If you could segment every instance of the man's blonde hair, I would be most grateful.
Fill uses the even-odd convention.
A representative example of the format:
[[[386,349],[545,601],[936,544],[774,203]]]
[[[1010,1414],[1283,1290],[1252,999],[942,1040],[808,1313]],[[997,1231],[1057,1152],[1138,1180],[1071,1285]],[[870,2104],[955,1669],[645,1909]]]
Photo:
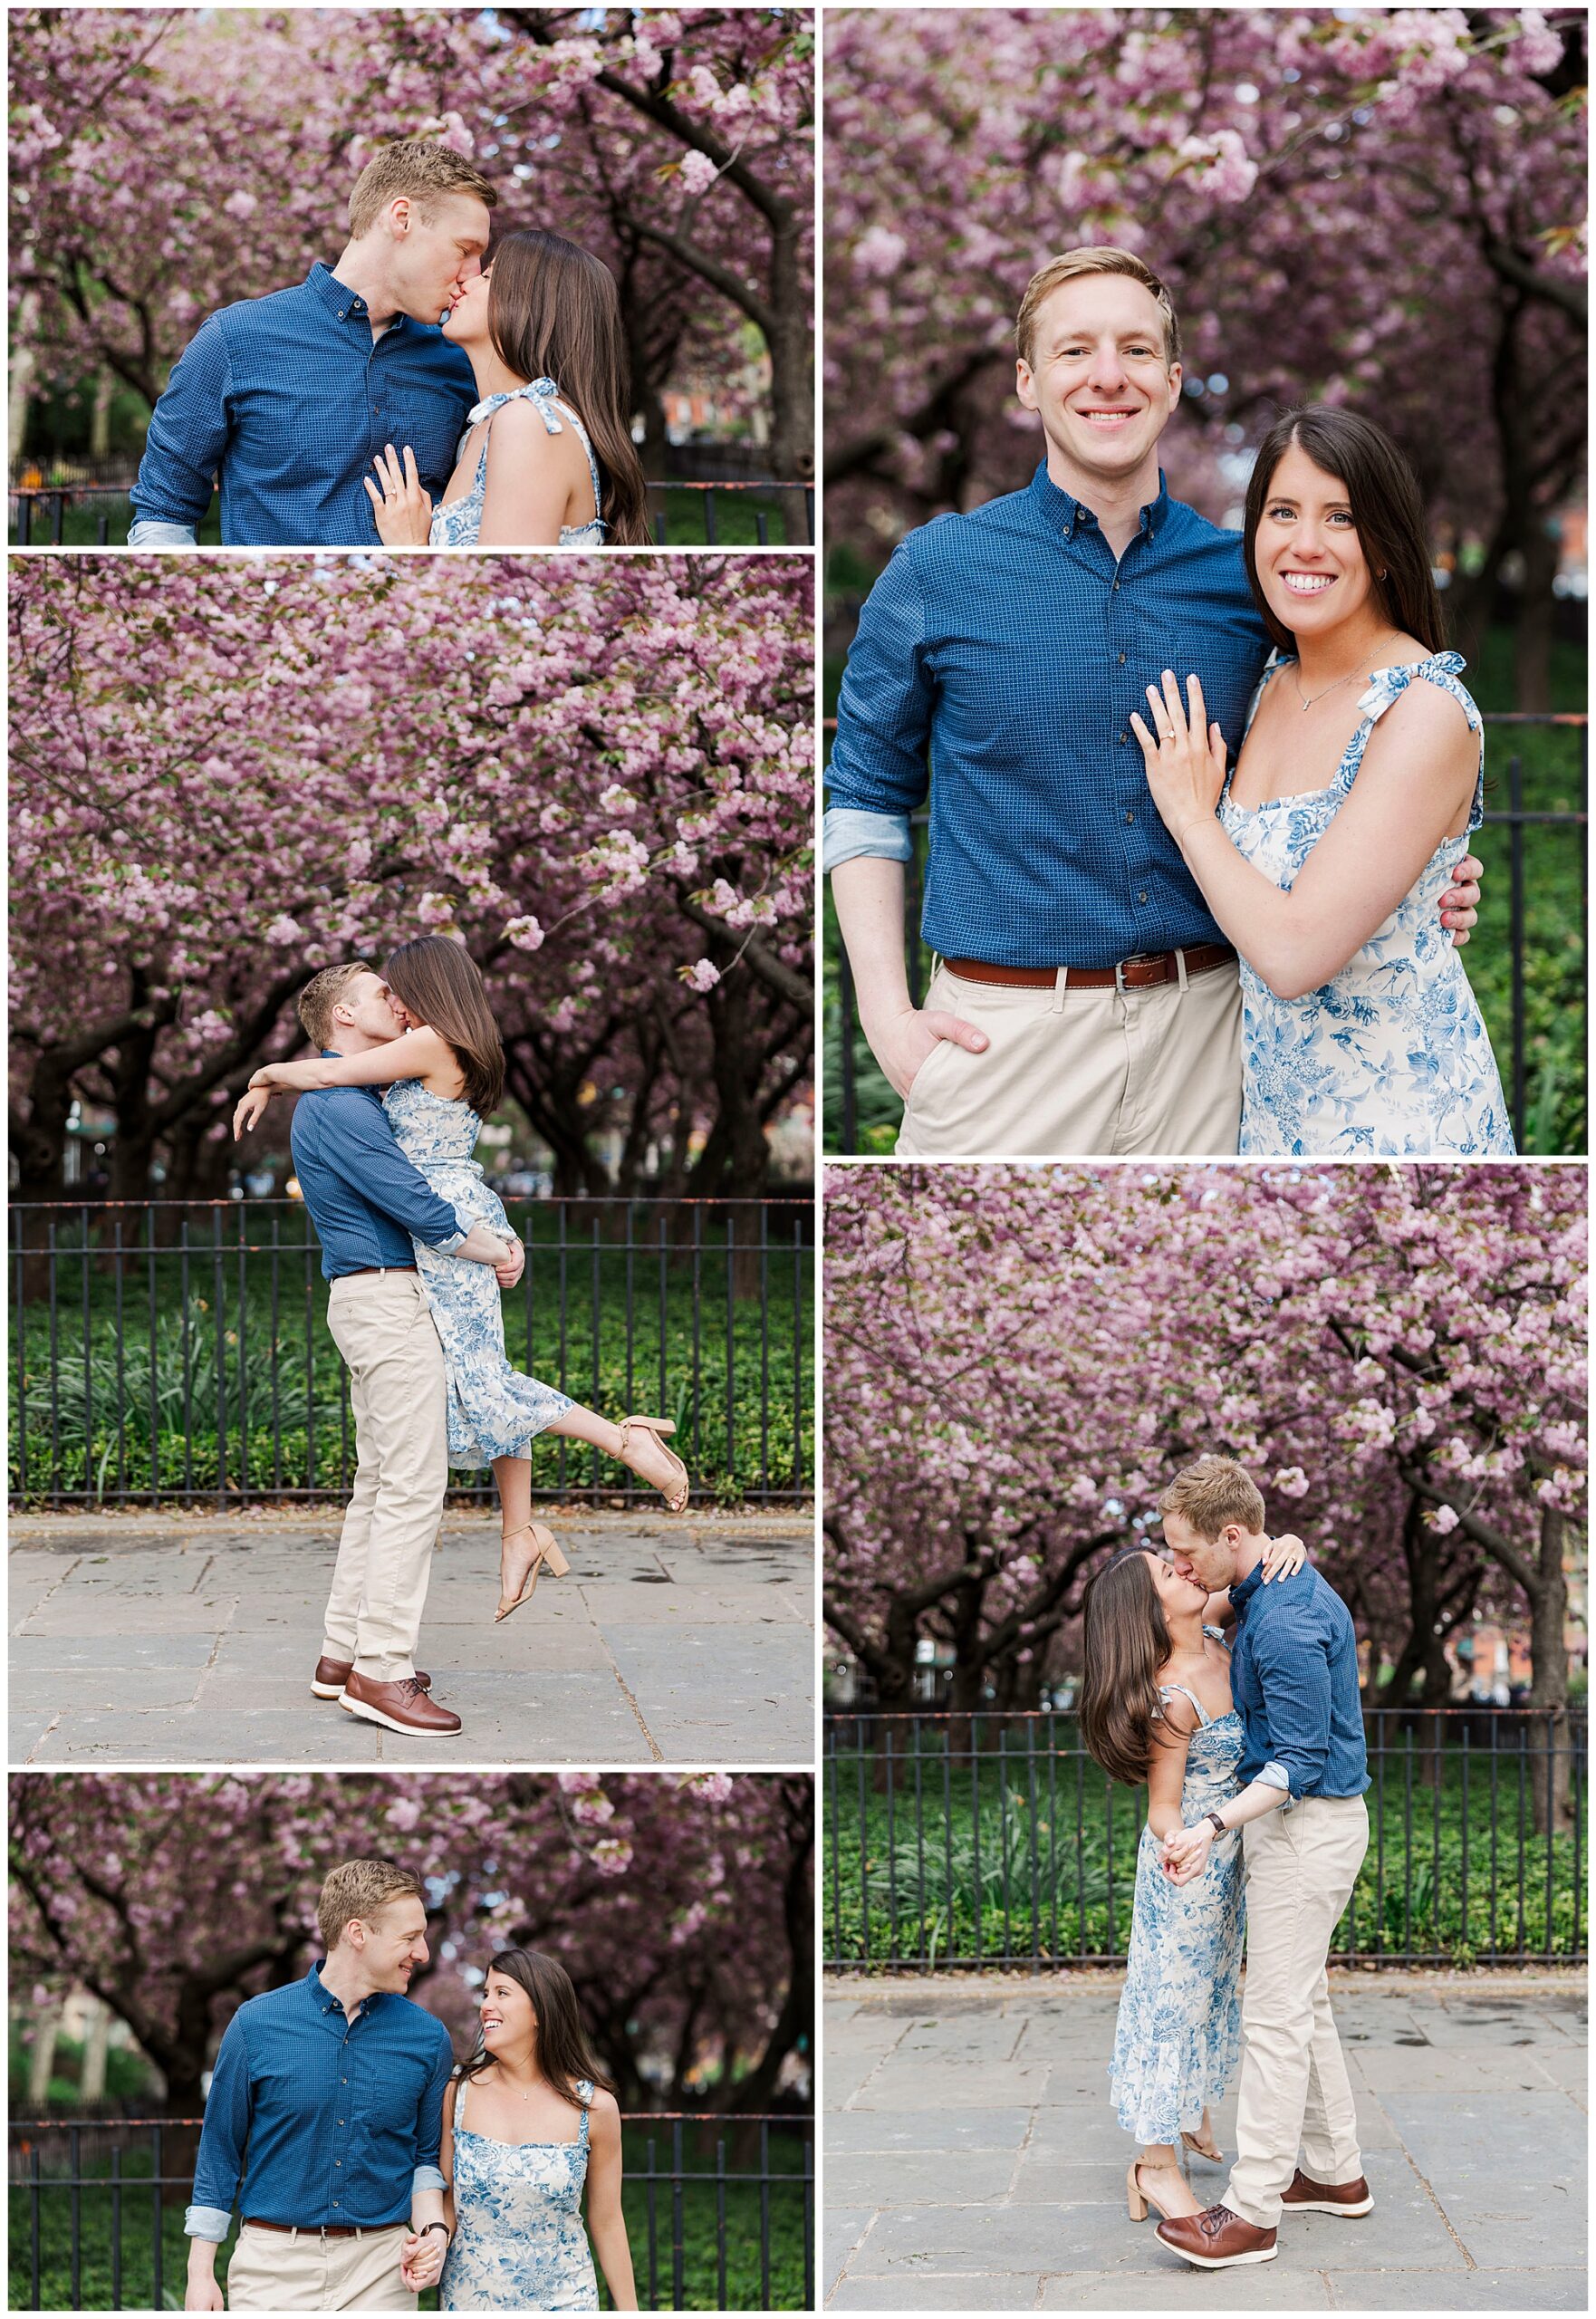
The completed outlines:
[[[1226,1526],[1239,1524],[1250,1535],[1262,1533],[1265,1516],[1264,1502],[1255,1484],[1239,1463],[1211,1454],[1181,1470],[1159,1498],[1160,1515],[1176,1514],[1185,1520],[1206,1540],[1216,1540]]]
[[[322,969],[315,976],[300,995],[297,1010],[301,1025],[318,1051],[330,1044],[333,1031],[333,1009],[343,1000],[351,984],[360,974],[376,971],[364,960],[353,960]]]
[[[490,210],[496,206],[496,189],[469,159],[435,140],[409,139],[381,149],[361,173],[350,196],[348,214],[351,236],[357,240],[370,231],[389,202],[404,196],[416,201],[428,217],[431,202],[441,197],[462,194],[476,197]]]
[[[1022,300],[1015,324],[1015,348],[1020,359],[1032,365],[1037,314],[1045,299],[1064,282],[1101,275],[1120,275],[1138,282],[1151,293],[1163,312],[1166,368],[1171,368],[1180,358],[1180,328],[1167,288],[1145,261],[1133,252],[1113,245],[1077,247],[1050,260],[1033,276]]]
[[[322,1887],[317,1908],[317,1920],[324,1954],[331,1958],[351,1920],[369,1919],[386,1904],[399,1898],[411,1897],[424,1900],[424,1889],[418,1875],[388,1861],[361,1859],[342,1862],[329,1874]]]

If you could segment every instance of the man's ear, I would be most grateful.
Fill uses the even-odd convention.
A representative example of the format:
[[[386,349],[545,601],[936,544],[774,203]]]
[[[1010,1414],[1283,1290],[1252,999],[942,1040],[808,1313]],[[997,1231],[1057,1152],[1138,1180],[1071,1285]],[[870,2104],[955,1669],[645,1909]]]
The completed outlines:
[[[1023,407],[1034,412],[1038,408],[1032,366],[1023,358],[1016,358],[1016,395]]]

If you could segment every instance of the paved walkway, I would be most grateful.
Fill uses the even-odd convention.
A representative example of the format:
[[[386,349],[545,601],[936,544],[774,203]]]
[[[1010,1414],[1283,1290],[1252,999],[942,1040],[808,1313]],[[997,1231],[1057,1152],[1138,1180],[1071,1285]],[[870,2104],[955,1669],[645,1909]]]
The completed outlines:
[[[534,1602],[497,1627],[497,1516],[473,1511],[446,1516],[428,1596],[420,1658],[439,1698],[465,1719],[457,1740],[416,1741],[361,1720],[309,1693],[339,1526],[336,1507],[230,1516],[130,1514],[15,1517],[10,1528],[10,1757],[12,1765],[466,1763],[810,1765],[814,1756],[813,1524],[798,1515],[611,1515],[540,1508],[572,1562],[569,1577],[541,1582]]]
[[[825,2296],[831,2309],[1241,2311],[1588,2310],[1585,2271],[1586,2033],[1584,1980],[1579,1975],[1399,1975],[1332,1974],[1336,2016],[1354,2081],[1366,2173],[1378,2203],[1362,2220],[1304,2214],[1284,2225],[1276,2260],[1214,2276],[1194,2270],[1126,2217],[1125,2170],[1133,2151],[1105,2097],[1119,1984],[1106,1974],[1053,1981],[851,1978],[831,1982],[823,2033]],[[1193,2190],[1218,2201],[1228,2169],[1192,2160]],[[1220,2147],[1235,2153],[1235,2089],[1216,2119]]]

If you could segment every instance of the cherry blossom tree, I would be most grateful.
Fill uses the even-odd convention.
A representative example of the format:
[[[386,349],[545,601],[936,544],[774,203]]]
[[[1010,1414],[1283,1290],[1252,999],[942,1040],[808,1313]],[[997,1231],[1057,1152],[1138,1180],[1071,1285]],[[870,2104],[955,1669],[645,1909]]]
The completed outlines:
[[[117,1196],[143,1197],[156,1153],[165,1155],[168,1197],[186,1197],[226,1164],[228,1104],[260,1061],[303,1050],[292,1001],[312,972],[341,956],[373,956],[421,930],[457,935],[483,967],[507,1044],[510,1091],[553,1150],[560,1189],[609,1189],[594,1115],[625,1122],[620,1189],[757,1190],[767,1164],[766,1128],[801,1099],[809,1065],[812,671],[810,564],[800,558],[497,558],[493,567],[371,556],[295,563],[39,560],[15,573],[11,592],[13,1135],[24,1198],[59,1198],[66,1123],[74,1097],[114,1110]]]
[[[1583,1169],[1433,1166],[1317,1169],[1299,1165],[1260,1169],[912,1168],[831,1172],[826,1215],[827,1620],[889,1707],[908,1703],[921,1635],[952,1649],[956,1708],[974,1708],[989,1684],[1005,1704],[1030,1697],[1054,1639],[1078,1613],[1083,1581],[1109,1552],[1148,1533],[1160,1489],[1178,1466],[1214,1449],[1255,1471],[1276,1528],[1297,1527],[1366,1626],[1408,1621],[1399,1679],[1434,1668],[1437,1620],[1459,1624],[1485,1600],[1509,1604],[1531,1629],[1533,1704],[1560,1712],[1567,1698],[1568,1571],[1579,1534],[1584,1476],[1585,1180]]]
[[[769,450],[774,474],[793,479],[812,471],[812,23],[807,13],[769,8],[615,9],[22,10],[12,19],[13,298],[25,389],[72,370],[109,372],[153,406],[173,361],[207,310],[262,293],[337,255],[350,184],[376,147],[404,136],[434,134],[478,160],[500,190],[499,226],[552,225],[599,251],[620,279],[636,389],[658,451],[661,390],[707,367],[724,401],[746,400],[747,329],[769,359]]]
[[[410,1992],[445,2022],[462,2057],[471,2048],[476,1989],[493,1950],[511,1944],[548,1949],[572,1972],[590,2034],[627,2107],[768,2110],[800,2089],[812,2061],[812,1783],[806,1777],[710,1775],[86,1775],[64,1779],[25,1774],[12,1784],[12,1973],[53,1990],[76,1984],[100,1996],[164,2074],[170,2112],[194,2115],[221,2031],[245,1997],[299,1978],[320,1952],[313,1910],[321,1881],[341,1859],[379,1856],[412,1868],[426,1880],[430,1958]]]
[[[1172,483],[1218,521],[1239,502],[1238,464],[1283,406],[1312,399],[1356,404],[1397,435],[1419,472],[1439,544],[1476,537],[1484,562],[1452,600],[1460,634],[1477,635],[1505,568],[1520,571],[1519,706],[1546,707],[1546,656],[1557,544],[1550,520],[1581,486],[1584,436],[1584,11],[1218,9],[851,11],[831,20],[827,43],[827,472],[833,529],[878,549],[943,507],[967,507],[1024,481],[1039,454],[1036,421],[1014,402],[1012,321],[1026,280],[1048,256],[1075,243],[1118,243],[1143,252],[1170,286],[1186,335],[1187,397],[1164,443]]]

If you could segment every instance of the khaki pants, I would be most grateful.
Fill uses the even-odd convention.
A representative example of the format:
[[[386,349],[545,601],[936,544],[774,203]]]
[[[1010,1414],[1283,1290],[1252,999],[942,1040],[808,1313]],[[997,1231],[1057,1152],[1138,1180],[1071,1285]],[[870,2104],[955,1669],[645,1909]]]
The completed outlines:
[[[1242,1090],[1240,1050],[1241,997],[1237,967],[1228,963],[1179,983],[1142,990],[1070,989],[1065,969],[1053,988],[1006,987],[961,980],[938,962],[924,1004],[957,1014],[988,1034],[989,1047],[976,1055],[946,1040],[926,1059],[911,1085],[896,1152],[905,1158],[1180,1156],[1235,1157],[1238,1147]]]
[[[1352,1891],[1369,1843],[1368,1809],[1361,1798],[1306,1798],[1244,1826],[1244,1850],[1247,1919],[1243,2020],[1245,2045],[1239,2092],[1235,2160],[1224,2203],[1262,2229],[1278,2226],[1283,2196],[1300,2161],[1309,2179],[1330,2185],[1355,2180],[1362,2172],[1352,2093],[1331,2010],[1325,1966],[1329,1944]]]
[[[343,1524],[325,1622],[322,1655],[352,1662],[367,1679],[390,1681],[410,1675],[447,1479],[447,1388],[443,1350],[418,1275],[395,1271],[335,1279],[330,1292],[328,1325],[350,1373],[357,1454],[356,1481]]]
[[[243,2225],[226,2271],[227,2307],[232,2310],[332,2312],[361,2308],[415,2312],[418,2297],[404,2286],[399,2267],[400,2251],[409,2230],[407,2223],[360,2232],[356,2237],[322,2239],[317,2230],[282,2232]]]

